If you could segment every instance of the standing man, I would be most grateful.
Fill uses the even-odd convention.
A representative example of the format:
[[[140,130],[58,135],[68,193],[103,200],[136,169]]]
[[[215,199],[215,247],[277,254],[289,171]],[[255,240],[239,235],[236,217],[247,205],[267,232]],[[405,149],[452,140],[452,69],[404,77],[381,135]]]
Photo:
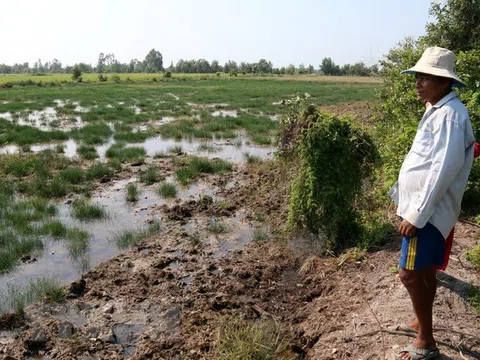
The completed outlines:
[[[473,162],[475,139],[467,110],[451,87],[462,87],[466,86],[454,72],[455,56],[453,52],[439,47],[426,48],[421,58],[414,67],[401,73],[415,74],[417,95],[419,100],[430,103],[421,120],[412,146],[403,163],[399,176],[398,181],[390,191],[390,195],[398,206],[397,213],[402,220],[398,231],[403,235],[399,275],[410,296],[416,317],[406,330],[417,332],[417,336],[412,345],[400,351],[397,358],[402,360],[433,359],[440,355],[432,332],[432,309],[437,286],[436,271],[443,266],[446,253],[446,241],[458,218],[462,199]]]

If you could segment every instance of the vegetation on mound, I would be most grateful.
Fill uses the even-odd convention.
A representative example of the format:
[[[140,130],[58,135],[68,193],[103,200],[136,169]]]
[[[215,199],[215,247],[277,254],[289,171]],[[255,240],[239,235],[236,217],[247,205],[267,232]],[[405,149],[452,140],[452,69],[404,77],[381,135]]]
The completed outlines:
[[[146,170],[142,170],[140,174],[140,181],[145,184],[147,185],[151,185],[160,181],[160,175],[155,167],[151,166],[149,166]]]
[[[476,246],[468,251],[467,251],[465,255],[466,259],[470,261],[476,269],[480,271],[480,245],[478,245]]]
[[[300,358],[290,350],[293,343],[293,337],[276,322],[269,320],[263,319],[259,321],[249,321],[238,318],[229,318],[222,322],[218,331],[217,345],[215,349],[216,354],[219,359],[229,360],[234,359],[261,359],[268,360],[281,359],[286,360],[291,360]]]
[[[146,150],[142,147],[128,147],[123,143],[116,143],[109,148],[106,152],[107,158],[116,159],[120,160],[122,162],[128,162],[126,161],[135,162],[143,162],[145,158],[146,154]]]

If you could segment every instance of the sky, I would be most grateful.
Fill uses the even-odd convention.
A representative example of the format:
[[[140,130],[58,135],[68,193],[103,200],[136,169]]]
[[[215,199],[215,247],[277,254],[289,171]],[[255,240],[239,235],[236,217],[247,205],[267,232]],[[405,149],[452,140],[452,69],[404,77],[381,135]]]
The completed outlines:
[[[33,62],[40,58],[44,62],[57,58],[63,65],[83,62],[95,65],[100,52],[113,53],[120,62],[128,62],[134,58],[143,59],[150,49],[154,48],[162,53],[165,66],[180,59],[204,58],[210,61],[216,59],[222,64],[227,60],[255,62],[262,58],[272,61],[275,67],[304,64],[318,66],[324,57],[330,57],[338,64],[352,63],[362,61],[369,65],[379,60],[396,44],[407,36],[420,36],[424,34],[425,25],[430,19],[428,13],[431,0],[187,0],[0,0],[0,63]]]

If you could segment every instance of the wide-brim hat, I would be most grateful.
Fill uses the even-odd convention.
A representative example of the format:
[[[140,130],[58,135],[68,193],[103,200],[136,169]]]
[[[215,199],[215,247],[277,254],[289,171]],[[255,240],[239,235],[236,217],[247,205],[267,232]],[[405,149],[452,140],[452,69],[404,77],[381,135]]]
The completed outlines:
[[[453,79],[453,86],[460,87],[464,87],[468,86],[455,74],[455,66],[456,58],[454,53],[447,49],[439,47],[430,47],[425,50],[420,59],[415,66],[409,69],[402,71],[401,74],[408,74],[423,73],[441,77],[449,78]]]

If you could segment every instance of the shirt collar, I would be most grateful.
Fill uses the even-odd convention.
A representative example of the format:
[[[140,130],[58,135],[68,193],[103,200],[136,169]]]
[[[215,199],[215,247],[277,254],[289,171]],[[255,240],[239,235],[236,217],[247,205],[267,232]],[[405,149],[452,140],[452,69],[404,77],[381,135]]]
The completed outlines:
[[[451,91],[450,93],[445,96],[439,101],[434,105],[433,104],[433,108],[439,108],[443,106],[446,103],[452,99],[457,97],[457,95],[456,91]]]

